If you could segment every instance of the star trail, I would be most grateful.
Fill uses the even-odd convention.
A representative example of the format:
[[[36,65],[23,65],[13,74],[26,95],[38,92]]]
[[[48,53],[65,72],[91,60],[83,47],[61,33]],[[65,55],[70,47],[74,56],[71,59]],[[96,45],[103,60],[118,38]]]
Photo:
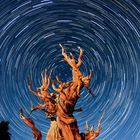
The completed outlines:
[[[59,43],[62,44],[68,53],[72,52],[77,60],[79,53],[78,47],[83,48],[83,62],[80,69],[84,75],[88,75],[91,69],[93,72],[93,76],[90,83],[90,88],[95,97],[91,96],[85,88],[81,92],[81,96],[76,106],[84,108],[82,113],[74,113],[74,115],[78,121],[78,125],[81,132],[85,132],[85,127],[86,119],[89,123],[89,127],[93,125],[96,127],[102,112],[106,112],[105,113],[102,123],[102,130],[100,135],[97,140],[140,140],[140,0],[53,0],[0,0],[0,80],[0,121],[5,120],[10,122],[11,140],[33,140],[33,136],[30,128],[19,118],[19,111],[22,107],[26,116],[27,116],[33,106],[37,105],[39,99],[29,92],[28,87],[28,77],[30,76],[33,81],[33,88],[39,87],[41,84],[41,72],[46,68],[48,73],[51,73],[51,78],[55,79],[55,75],[59,75],[62,81],[69,81],[72,77],[70,66],[63,60]],[[50,120],[45,117],[44,113],[38,110],[32,113],[31,117],[35,122],[37,128],[41,130],[44,140],[50,124]],[[54,92],[50,84],[49,91]]]

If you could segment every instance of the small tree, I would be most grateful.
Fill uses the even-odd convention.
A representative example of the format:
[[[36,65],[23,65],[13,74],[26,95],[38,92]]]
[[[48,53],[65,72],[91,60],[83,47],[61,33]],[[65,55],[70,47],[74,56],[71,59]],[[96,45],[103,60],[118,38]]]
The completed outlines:
[[[10,140],[9,126],[9,122],[7,121],[1,121],[0,124],[0,140]]]

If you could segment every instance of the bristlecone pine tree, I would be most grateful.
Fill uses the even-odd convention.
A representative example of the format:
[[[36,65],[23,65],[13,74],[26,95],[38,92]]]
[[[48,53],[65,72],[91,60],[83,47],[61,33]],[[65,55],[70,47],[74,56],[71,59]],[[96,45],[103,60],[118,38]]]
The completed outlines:
[[[80,96],[80,92],[83,87],[87,88],[87,89],[92,96],[92,94],[88,87],[92,76],[92,72],[90,70],[90,74],[88,76],[84,76],[79,69],[79,68],[82,63],[83,50],[79,47],[80,52],[79,57],[77,62],[76,62],[72,53],[70,53],[70,56],[67,55],[62,45],[60,43],[60,47],[62,48],[62,54],[64,58],[64,59],[72,68],[72,81],[62,82],[58,76],[56,76],[56,80],[58,84],[58,87],[55,86],[55,81],[51,79],[50,75],[48,76],[46,71],[42,72],[41,77],[42,75],[42,83],[41,87],[40,87],[35,90],[32,89],[32,82],[30,78],[29,83],[29,88],[30,92],[39,97],[42,102],[43,100],[43,104],[39,104],[31,109],[31,113],[36,110],[39,109],[45,112],[46,116],[51,119],[50,129],[49,130],[46,137],[46,140],[94,140],[99,134],[101,130],[101,122],[103,115],[101,117],[98,124],[96,131],[94,131],[93,125],[89,131],[88,124],[86,121],[86,133],[80,133],[77,125],[77,121],[73,115],[73,112],[76,111],[78,112],[83,110],[80,108],[75,109],[75,106]],[[22,110],[21,108],[20,115],[21,119],[31,128],[34,136],[35,140],[41,140],[42,138],[41,132],[36,128],[34,123],[32,119],[28,117],[24,117],[24,115]],[[51,81],[52,87],[55,92],[56,93],[49,93],[48,89]]]

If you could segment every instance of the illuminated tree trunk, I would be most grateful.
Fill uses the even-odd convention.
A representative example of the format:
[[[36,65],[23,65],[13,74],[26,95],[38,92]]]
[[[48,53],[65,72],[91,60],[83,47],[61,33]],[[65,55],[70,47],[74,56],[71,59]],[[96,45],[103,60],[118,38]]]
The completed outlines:
[[[88,88],[92,75],[91,70],[89,76],[84,76],[79,69],[79,67],[82,63],[82,56],[83,52],[81,48],[79,48],[80,52],[80,54],[77,63],[76,62],[72,53],[70,53],[70,57],[66,54],[65,49],[60,45],[62,49],[62,55],[64,56],[64,60],[72,67],[72,81],[64,82],[63,83],[57,75],[56,78],[58,84],[59,84],[57,88],[55,85],[54,80],[52,80],[52,86],[54,90],[57,93],[50,93],[49,94],[48,89],[50,82],[50,77],[51,76],[47,77],[46,72],[42,74],[42,86],[40,87],[35,91],[32,88],[32,82],[30,79],[29,86],[29,90],[43,101],[44,101],[44,104],[39,104],[33,108],[32,108],[31,112],[40,109],[44,111],[47,117],[49,117],[51,120],[50,128],[47,134],[46,139],[47,140],[93,140],[99,135],[101,128],[101,126],[100,128],[102,116],[98,124],[98,128],[95,132],[93,128],[90,130],[88,130],[88,125],[86,125],[86,128],[87,132],[85,133],[80,133],[78,128],[77,121],[74,117],[73,114],[74,111],[82,111],[81,108],[77,109],[75,109],[75,104],[76,106],[77,101],[80,97],[80,92],[83,87],[87,88],[89,92],[91,90]],[[25,118],[23,119],[22,112],[21,113],[21,118],[22,118],[24,122],[34,130],[35,126],[33,120],[30,122],[31,119]],[[34,140],[40,140],[41,138],[40,134],[38,137],[37,132],[33,131],[35,135],[37,135],[37,139]],[[92,94],[91,91],[90,94]],[[40,132],[39,129],[38,132]],[[33,128],[32,127],[33,124]]]

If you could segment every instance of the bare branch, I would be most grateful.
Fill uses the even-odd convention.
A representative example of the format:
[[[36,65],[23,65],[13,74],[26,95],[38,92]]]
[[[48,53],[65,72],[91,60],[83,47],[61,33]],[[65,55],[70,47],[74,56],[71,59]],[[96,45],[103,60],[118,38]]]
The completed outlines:
[[[56,87],[53,79],[52,82],[52,88],[57,92],[59,92],[63,89],[57,88]]]
[[[103,118],[104,114],[104,112],[103,112],[100,119],[98,123],[98,127],[100,127],[101,126],[101,122]]]
[[[92,77],[92,70],[90,70],[90,75],[88,77],[90,80]]]
[[[83,50],[79,47],[78,47],[80,51],[80,54],[78,60],[77,67],[79,67],[82,63]]]
[[[62,81],[61,81],[59,76],[56,76],[56,81],[57,79],[58,83],[62,84]]]
[[[88,133],[89,132],[88,123],[86,120],[86,132]]]
[[[70,53],[70,57],[71,55],[72,59],[65,53],[65,50],[61,44],[59,44],[62,49],[62,55],[64,56],[64,60],[73,68],[77,68],[76,63],[74,57],[72,53]]]

